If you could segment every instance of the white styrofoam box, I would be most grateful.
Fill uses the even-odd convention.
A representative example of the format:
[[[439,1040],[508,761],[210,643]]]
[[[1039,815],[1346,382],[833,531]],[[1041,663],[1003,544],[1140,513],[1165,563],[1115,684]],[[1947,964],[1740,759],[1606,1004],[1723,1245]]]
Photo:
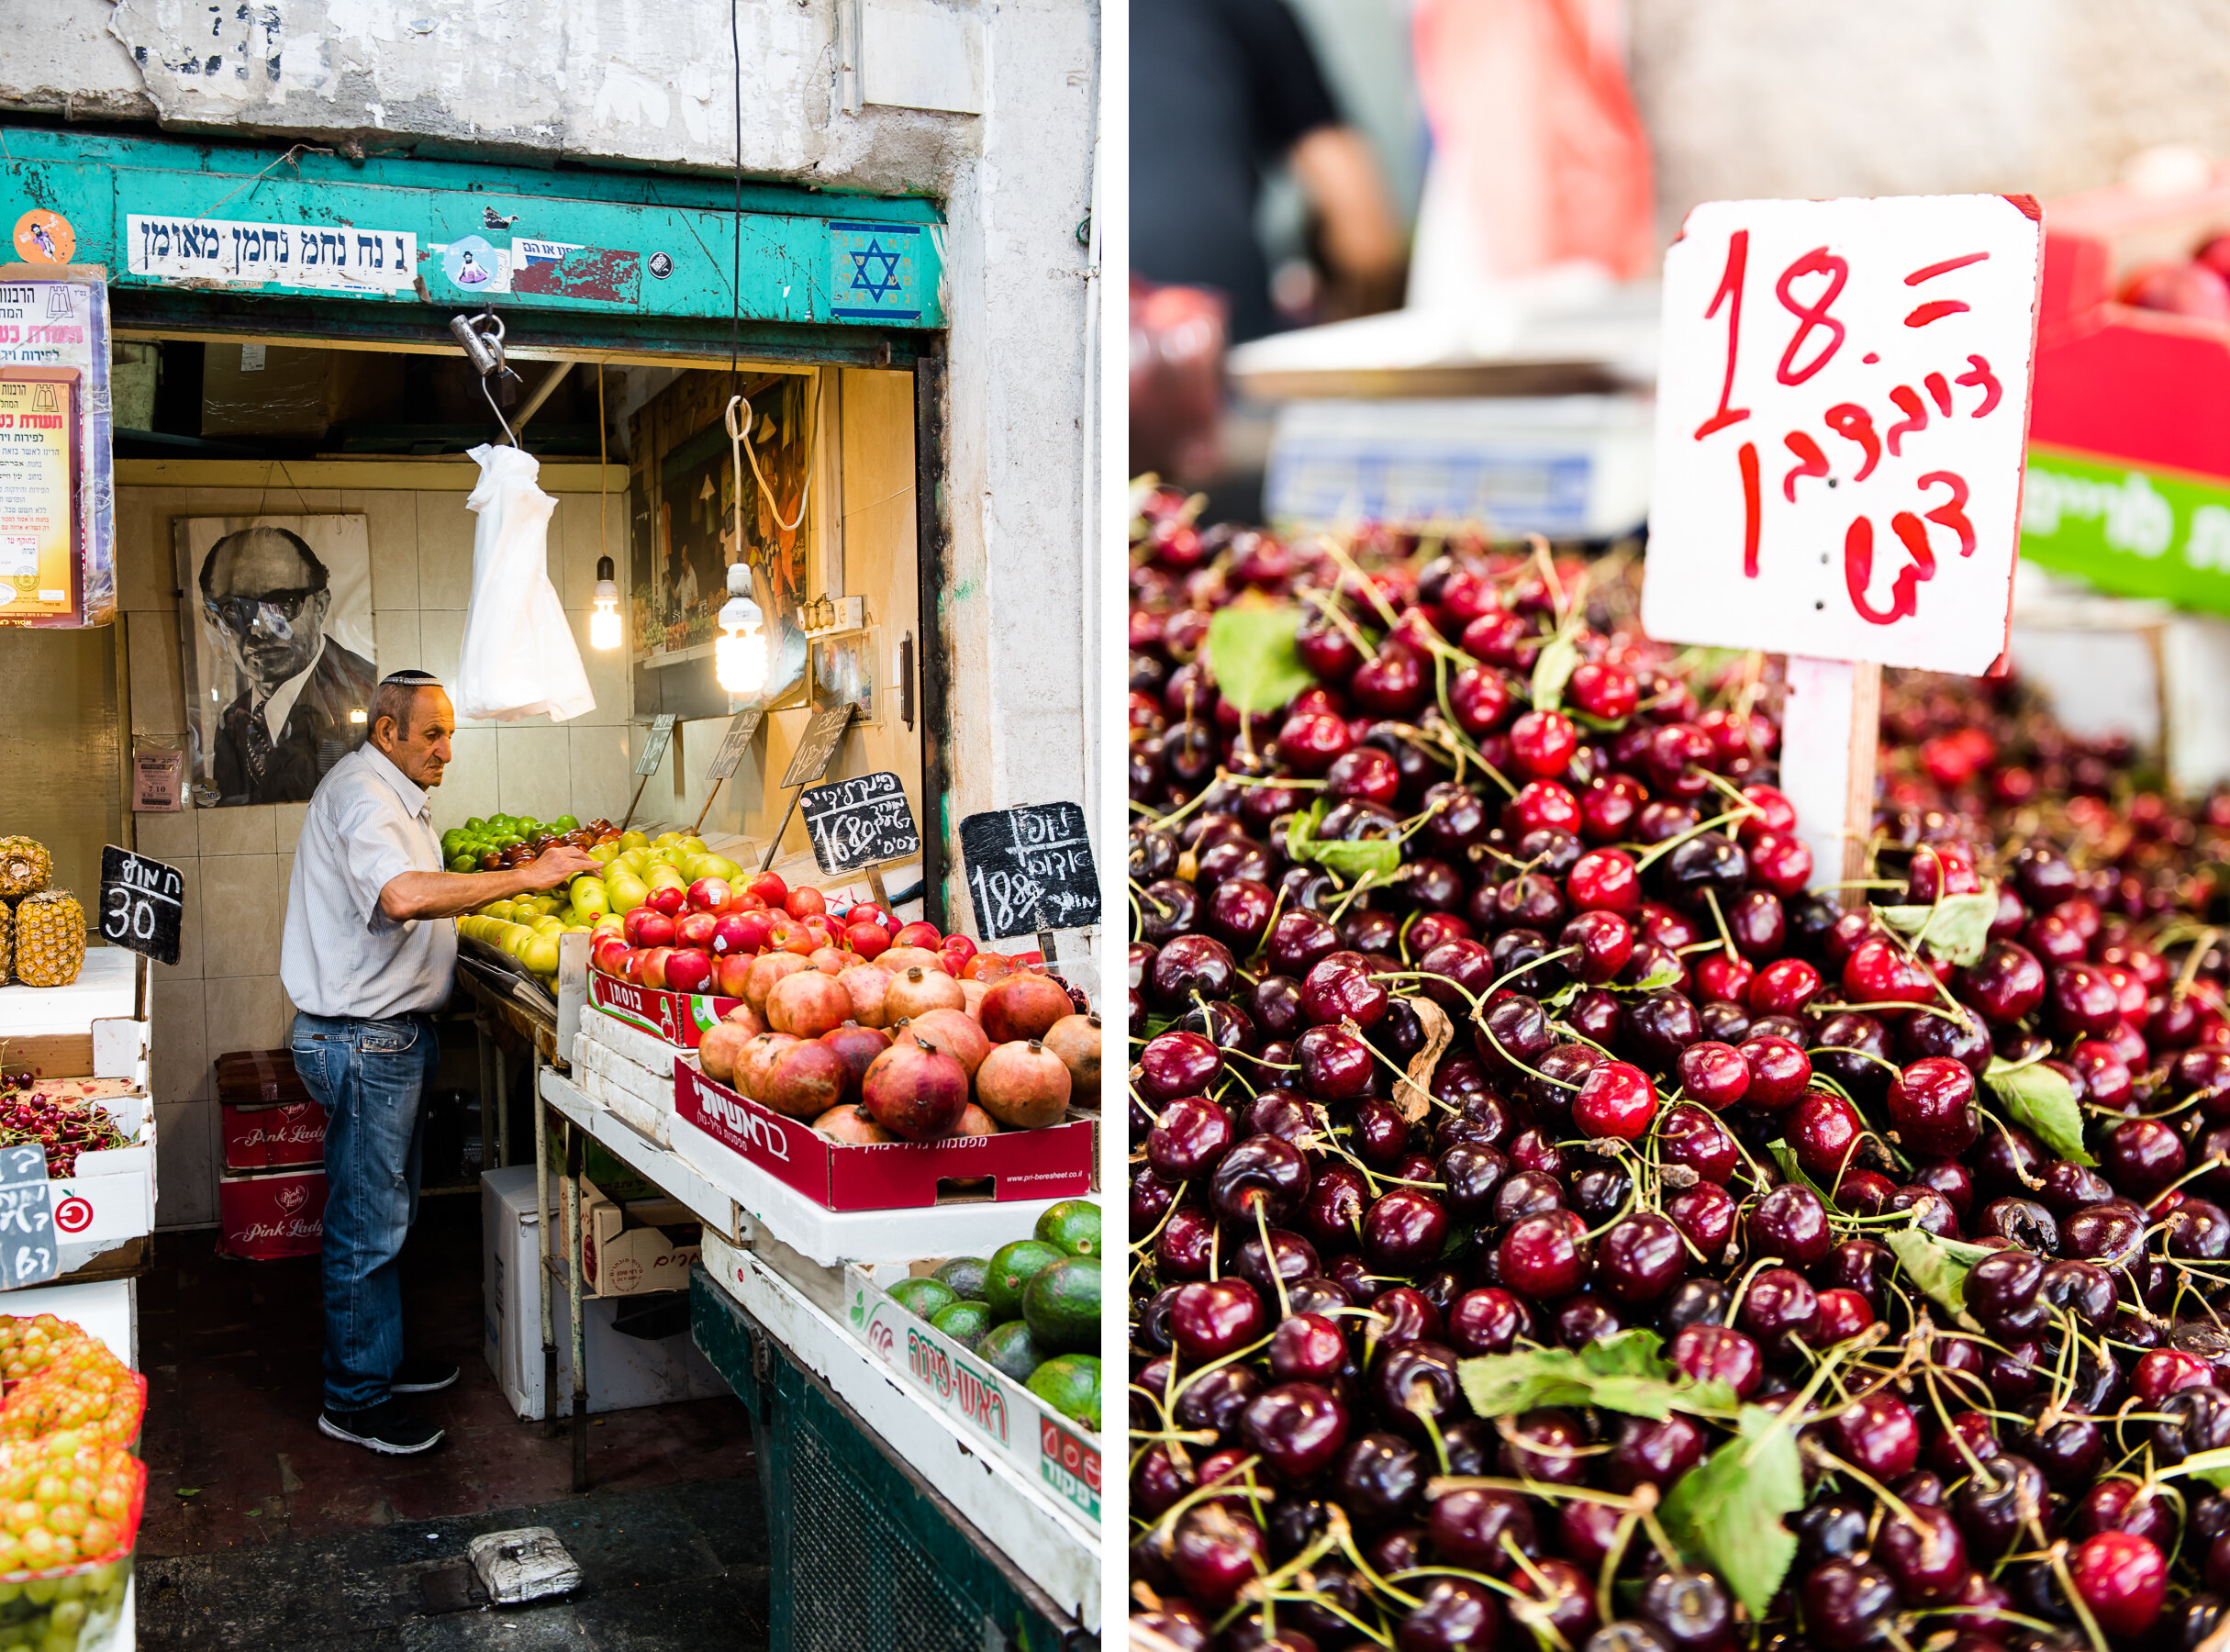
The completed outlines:
[[[650,1073],[662,1074],[671,1090],[675,1047],[654,1034],[617,1017],[594,1005],[586,1005],[582,1011],[580,1036],[601,1045]]]
[[[516,1415],[532,1422],[544,1416],[535,1167],[527,1164],[483,1174],[484,1351]],[[695,1346],[686,1325],[674,1335],[651,1342],[614,1329],[621,1309],[639,1311],[643,1299],[620,1297],[584,1300],[589,1412],[600,1412],[727,1394],[728,1386]],[[552,1297],[561,1412],[569,1412],[573,1379],[568,1293],[553,1278]]]
[[[642,1099],[597,1073],[576,1069],[574,1076],[576,1087],[585,1098],[660,1147],[670,1146],[670,1126],[674,1114],[671,1105],[661,1106]]]
[[[155,1130],[152,1106],[144,1095],[96,1099],[132,1144],[123,1148],[80,1153],[72,1177],[51,1181],[54,1220],[64,1247],[65,1267],[73,1247],[90,1245],[97,1251],[153,1232],[156,1202]],[[77,1260],[90,1259],[90,1251]]]
[[[46,1312],[76,1323],[101,1339],[118,1358],[137,1370],[136,1280],[128,1278],[79,1284],[61,1282],[0,1293],[0,1313],[24,1319]]]
[[[575,1042],[579,1068],[652,1108],[671,1111],[675,1104],[672,1051],[658,1069],[644,1066],[616,1049],[585,1034]]]
[[[106,1016],[90,1022],[93,1044],[95,1077],[130,1080],[140,1091],[148,1091],[148,1064],[150,1028],[147,1021]]]
[[[136,1004],[138,954],[117,947],[89,947],[77,978],[67,986],[52,988],[0,987],[0,1038],[84,1033],[97,1021],[132,1018]]]
[[[1291,402],[1278,413],[1266,478],[1266,510],[1272,520],[1329,525],[1372,521],[1485,525],[1504,537],[1537,532],[1554,539],[1611,539],[1637,530],[1647,518],[1654,428],[1648,398],[1633,395],[1561,397]]]

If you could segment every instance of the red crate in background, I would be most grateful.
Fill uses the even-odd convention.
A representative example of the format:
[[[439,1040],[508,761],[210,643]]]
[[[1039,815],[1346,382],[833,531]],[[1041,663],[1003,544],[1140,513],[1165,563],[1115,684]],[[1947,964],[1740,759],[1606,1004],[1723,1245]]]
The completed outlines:
[[[230,1105],[247,1105],[309,1101],[310,1097],[294,1065],[290,1050],[233,1052],[218,1055],[215,1063],[218,1100]]]
[[[224,1177],[218,1189],[222,1252],[243,1259],[269,1259],[318,1254],[322,1243],[322,1215],[328,1194],[327,1178],[321,1167]]]
[[[252,1106],[221,1105],[225,1169],[237,1171],[320,1166],[328,1117],[323,1108],[310,1100]]]

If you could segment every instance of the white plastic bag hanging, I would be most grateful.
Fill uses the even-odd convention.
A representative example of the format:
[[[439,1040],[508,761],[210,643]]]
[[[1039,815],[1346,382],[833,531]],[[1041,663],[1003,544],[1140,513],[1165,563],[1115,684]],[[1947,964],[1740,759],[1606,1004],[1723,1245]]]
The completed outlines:
[[[470,451],[483,474],[465,504],[476,516],[474,574],[454,701],[460,718],[512,721],[540,714],[560,722],[591,710],[595,704],[570,624],[547,572],[547,525],[557,502],[538,487],[539,462],[516,447],[485,445]]]

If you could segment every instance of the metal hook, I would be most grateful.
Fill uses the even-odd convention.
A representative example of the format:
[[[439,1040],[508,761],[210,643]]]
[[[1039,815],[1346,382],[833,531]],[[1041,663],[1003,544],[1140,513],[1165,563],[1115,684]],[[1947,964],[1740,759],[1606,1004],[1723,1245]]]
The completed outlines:
[[[515,447],[519,446],[517,437],[508,425],[489,388],[489,379],[484,376],[480,381],[484,396],[503,430],[509,444]]]

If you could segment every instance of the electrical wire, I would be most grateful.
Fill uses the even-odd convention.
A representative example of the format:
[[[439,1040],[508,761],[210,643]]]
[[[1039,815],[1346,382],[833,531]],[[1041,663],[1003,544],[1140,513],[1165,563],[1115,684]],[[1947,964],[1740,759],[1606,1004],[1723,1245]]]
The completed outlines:
[[[730,377],[732,389],[739,373],[741,285],[741,218],[743,169],[741,49],[737,7],[741,0],[730,0],[731,50],[734,61],[734,93],[735,159],[733,218],[733,244],[731,251],[731,330]]]

